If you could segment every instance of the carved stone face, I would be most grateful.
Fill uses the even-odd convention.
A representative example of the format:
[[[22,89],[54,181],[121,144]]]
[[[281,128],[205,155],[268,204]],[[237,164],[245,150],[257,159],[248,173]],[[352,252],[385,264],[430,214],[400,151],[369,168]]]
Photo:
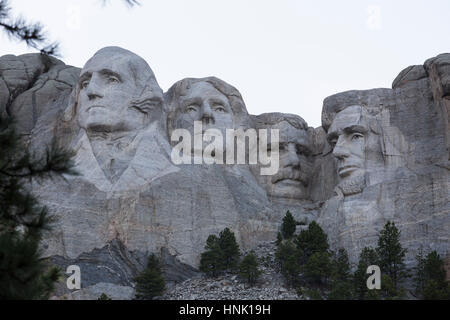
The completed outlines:
[[[372,139],[369,139],[371,135],[368,120],[361,106],[351,106],[338,113],[329,129],[327,138],[333,149],[333,154],[337,162],[337,171],[340,181],[339,185],[345,194],[352,194],[361,192],[365,185],[365,179],[367,150],[367,146]]]
[[[196,82],[191,85],[186,94],[180,97],[179,106],[175,122],[176,128],[183,128],[193,132],[194,121],[201,121],[202,125],[203,131],[212,128],[218,129],[222,131],[223,136],[225,136],[225,129],[233,129],[233,115],[227,97],[207,82]]]
[[[131,102],[135,95],[137,84],[133,73],[129,66],[129,61],[135,57],[124,55],[108,56],[104,54],[100,54],[95,56],[86,64],[81,73],[79,81],[80,90],[78,98],[78,122],[81,127],[91,131],[102,131],[106,132],[127,131],[139,130],[148,124],[149,119],[156,119],[160,117],[160,108],[153,108],[150,113],[144,112],[138,108],[132,107]]]
[[[308,197],[307,188],[309,181],[311,166],[309,158],[311,151],[308,135],[306,130],[296,128],[286,121],[282,121],[274,125],[270,126],[270,129],[278,129],[280,138],[279,145],[279,155],[280,167],[278,173],[272,176],[257,176],[260,182],[266,190],[269,196],[282,198],[305,199]]]

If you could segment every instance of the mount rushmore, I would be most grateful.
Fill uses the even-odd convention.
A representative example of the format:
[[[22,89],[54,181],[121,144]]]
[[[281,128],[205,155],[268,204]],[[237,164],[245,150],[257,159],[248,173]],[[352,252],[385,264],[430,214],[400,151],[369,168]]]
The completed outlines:
[[[321,127],[311,128],[299,115],[276,113],[249,115],[243,98],[235,87],[215,77],[182,79],[164,93],[147,61],[129,51],[115,46],[100,49],[81,69],[67,65],[55,58],[38,54],[0,56],[0,111],[3,116],[14,116],[19,131],[29,148],[39,154],[54,138],[76,152],[76,169],[80,175],[33,185],[33,192],[57,219],[53,229],[42,244],[45,256],[64,270],[71,264],[81,266],[83,290],[100,290],[113,296],[133,295],[133,276],[143,269],[150,253],[160,253],[168,282],[176,282],[197,274],[199,259],[207,237],[228,227],[234,231],[242,249],[251,249],[260,243],[275,240],[283,216],[288,209],[299,222],[317,221],[327,233],[332,249],[345,248],[354,263],[363,247],[376,245],[377,235],[388,220],[394,221],[401,231],[402,245],[407,248],[407,263],[412,263],[419,248],[434,250],[449,260],[450,205],[450,54],[443,54],[401,71],[391,88],[347,91],[326,98],[323,103]],[[201,135],[211,129],[226,136],[226,129],[278,129],[279,169],[274,175],[261,175],[261,163],[228,164],[216,161],[175,164],[170,157],[177,142],[172,139],[176,131],[183,128],[195,136],[194,122],[202,123]],[[192,153],[201,155],[208,145],[202,142],[192,144]],[[273,153],[274,140],[257,140]]]

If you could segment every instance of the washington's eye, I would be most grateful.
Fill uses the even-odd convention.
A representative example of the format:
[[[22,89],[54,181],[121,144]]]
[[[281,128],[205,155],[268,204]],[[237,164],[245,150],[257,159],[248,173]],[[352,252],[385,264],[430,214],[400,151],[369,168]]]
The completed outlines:
[[[363,135],[359,133],[354,133],[353,135],[352,133],[351,140],[353,141],[357,141],[362,138],[364,138],[364,135]]]
[[[108,79],[109,82],[112,83],[119,83],[120,81],[117,77],[113,76],[109,76]]]
[[[187,106],[185,109],[186,112],[197,112],[198,108],[199,107],[195,104],[194,104]]]

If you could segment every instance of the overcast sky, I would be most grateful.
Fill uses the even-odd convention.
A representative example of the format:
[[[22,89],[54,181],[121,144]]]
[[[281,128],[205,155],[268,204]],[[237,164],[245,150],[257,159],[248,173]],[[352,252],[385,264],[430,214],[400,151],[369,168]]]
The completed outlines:
[[[160,85],[165,91],[175,82],[186,77],[216,76],[237,87],[243,96],[250,113],[281,112],[299,114],[313,127],[320,126],[321,111],[323,99],[332,94],[348,90],[390,87],[394,79],[401,70],[412,64],[422,64],[427,58],[449,51],[450,18],[450,0],[403,0],[389,1],[343,0],[339,1],[261,0],[141,0],[142,6],[129,8],[119,0],[109,0],[109,5],[103,6],[101,0],[11,0],[13,12],[44,24],[50,38],[61,42],[61,59],[68,64],[80,67],[101,47],[115,45],[130,50],[145,58],[155,73]],[[0,55],[33,52],[23,44],[12,42],[1,32]]]

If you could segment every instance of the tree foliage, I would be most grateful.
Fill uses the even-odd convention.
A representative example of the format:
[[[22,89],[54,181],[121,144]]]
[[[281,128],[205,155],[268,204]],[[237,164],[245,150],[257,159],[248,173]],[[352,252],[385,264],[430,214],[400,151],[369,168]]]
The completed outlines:
[[[304,272],[307,279],[314,284],[325,284],[329,278],[331,273],[331,265],[330,254],[325,251],[320,251],[312,254],[308,259],[304,267]]]
[[[366,272],[368,267],[371,265],[378,265],[378,258],[375,249],[366,247],[361,251],[359,258],[358,266],[353,276],[354,290],[355,298],[359,300],[370,299],[374,297],[371,293],[375,291],[367,289],[367,280],[368,276]]]
[[[205,251],[201,254],[200,265],[199,269],[203,272],[210,276],[216,277],[217,275],[225,269],[223,253],[220,247],[219,241],[218,237],[214,235],[210,235],[207,239],[205,247]]]
[[[310,256],[311,256],[315,253],[323,252],[327,252],[329,247],[328,240],[327,236],[323,230],[317,223],[313,221],[309,224],[308,229],[302,230],[295,240],[301,264],[306,263]]]
[[[238,265],[240,256],[240,251],[239,246],[236,240],[235,235],[229,228],[225,228],[224,230],[220,232],[219,237],[219,245],[221,250],[223,254],[223,258],[224,268],[227,270],[235,271]]]
[[[393,283],[394,290],[397,290],[401,281],[408,276],[407,275],[404,259],[407,250],[402,247],[400,241],[400,232],[393,222],[388,221],[380,232],[378,240],[378,245],[376,249],[377,252],[379,265],[384,274],[390,277]]]
[[[286,279],[291,285],[295,285],[298,283],[299,279],[300,270],[300,266],[298,262],[298,252],[295,246],[291,240],[286,240],[280,243],[275,254],[276,263],[277,262],[281,272]]]
[[[352,299],[353,294],[351,269],[348,256],[346,250],[341,248],[333,257],[331,263],[331,289],[327,299],[332,300],[348,300]]]
[[[240,256],[240,251],[234,233],[228,228],[226,228],[219,233],[219,237],[210,234],[206,241],[205,250],[201,255],[199,270],[210,276],[216,277],[222,272],[226,270],[235,271],[237,270]]]
[[[136,299],[141,300],[151,300],[155,297],[162,295],[165,289],[165,282],[160,262],[156,255],[152,254],[149,258],[146,268],[135,278],[136,288]]]
[[[0,117],[0,257],[0,299],[45,299],[49,297],[58,278],[58,270],[54,268],[49,268],[46,262],[42,259],[39,244],[45,231],[50,230],[52,220],[46,208],[39,205],[38,201],[31,193],[29,184],[33,181],[38,183],[45,179],[51,178],[65,174],[75,174],[72,158],[74,153],[58,146],[55,139],[48,148],[44,156],[38,156],[30,153],[16,133],[13,122],[9,119]]]
[[[290,239],[294,235],[296,228],[297,223],[296,222],[289,210],[286,213],[285,217],[283,219],[281,227],[281,233],[283,238],[286,239]]]
[[[254,285],[256,282],[261,273],[261,272],[258,267],[258,261],[254,251],[251,251],[251,252],[244,256],[239,266],[239,273],[242,278],[246,279],[246,280],[250,285]]]
[[[423,288],[421,292],[422,297],[427,300],[446,300],[450,299],[450,288],[449,283],[446,279],[446,272],[444,266],[444,261],[436,251],[431,251],[426,257],[423,261]]]

